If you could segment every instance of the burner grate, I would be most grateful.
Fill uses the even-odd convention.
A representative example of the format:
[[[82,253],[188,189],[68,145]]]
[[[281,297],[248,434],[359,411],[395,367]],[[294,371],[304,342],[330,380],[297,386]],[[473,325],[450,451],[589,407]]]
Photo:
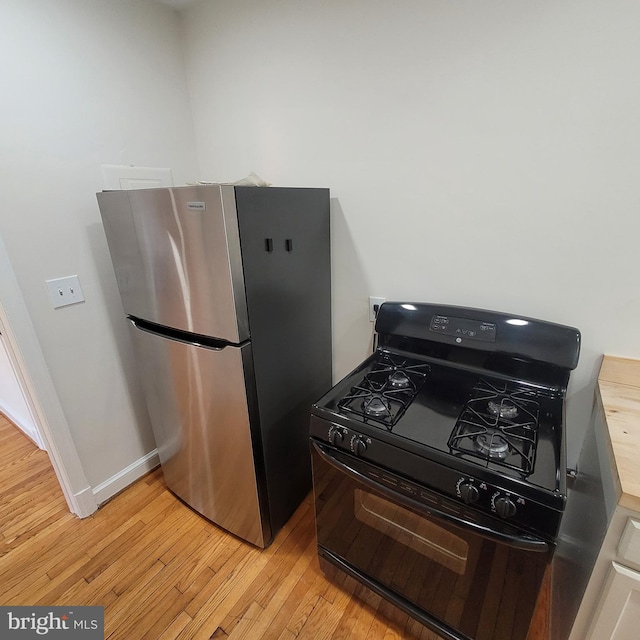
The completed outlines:
[[[338,402],[338,409],[359,415],[366,423],[371,422],[382,425],[388,429],[392,428],[403,414],[424,383],[430,371],[429,365],[408,359],[403,359],[381,351],[370,370],[365,373],[361,381],[351,388],[350,392]]]
[[[470,455],[484,461],[487,465],[492,464],[518,471],[525,477],[533,472],[535,460],[538,428],[539,402],[536,392],[528,388],[512,383],[502,383],[492,382],[482,379],[475,386],[449,438],[448,445],[452,451]]]

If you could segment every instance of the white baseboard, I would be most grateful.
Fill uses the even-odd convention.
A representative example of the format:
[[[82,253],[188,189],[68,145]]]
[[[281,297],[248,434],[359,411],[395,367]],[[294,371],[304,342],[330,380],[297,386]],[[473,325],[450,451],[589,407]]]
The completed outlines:
[[[157,448],[150,452],[110,478],[93,488],[92,492],[95,500],[99,506],[144,475],[155,468],[160,465]]]
[[[80,518],[86,518],[96,511],[98,506],[96,499],[91,488],[92,487],[87,487],[83,490],[74,494],[71,507],[73,512]]]

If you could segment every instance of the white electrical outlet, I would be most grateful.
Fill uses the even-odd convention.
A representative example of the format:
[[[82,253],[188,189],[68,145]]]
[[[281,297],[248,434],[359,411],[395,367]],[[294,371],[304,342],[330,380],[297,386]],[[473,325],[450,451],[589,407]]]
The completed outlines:
[[[77,274],[76,275],[66,277],[48,280],[45,282],[54,308],[57,308],[85,301]]]
[[[382,303],[385,302],[386,298],[378,297],[369,297],[369,322],[375,322],[377,313],[377,311]]]

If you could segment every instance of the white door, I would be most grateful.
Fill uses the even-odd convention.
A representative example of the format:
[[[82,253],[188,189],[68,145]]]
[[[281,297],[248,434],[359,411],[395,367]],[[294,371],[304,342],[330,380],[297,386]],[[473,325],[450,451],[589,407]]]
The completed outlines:
[[[640,574],[613,561],[588,636],[588,640],[635,640],[639,637],[640,615]]]

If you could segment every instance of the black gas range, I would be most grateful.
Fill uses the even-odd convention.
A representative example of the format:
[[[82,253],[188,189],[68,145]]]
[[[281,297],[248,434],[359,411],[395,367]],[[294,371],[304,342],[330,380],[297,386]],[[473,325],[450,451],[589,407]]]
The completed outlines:
[[[380,533],[384,525],[389,553],[401,553],[393,547],[409,534],[412,550],[423,549],[411,562],[429,562],[438,567],[477,548],[481,540],[489,540],[499,548],[516,550],[549,563],[566,501],[565,398],[570,371],[577,366],[581,334],[574,328],[510,314],[427,303],[383,303],[376,321],[378,344],[374,352],[313,406],[310,431],[314,464],[319,550],[322,557],[390,599],[400,598],[399,606],[442,635],[451,638],[480,638],[480,632],[466,633],[435,608],[383,579],[390,568],[375,570],[373,556],[358,560],[366,539],[353,532],[353,546],[346,544],[329,524],[338,515],[327,516],[327,504],[337,504],[327,488],[320,491],[320,477],[331,468],[336,484],[340,478],[349,483],[343,489],[361,507],[343,506],[340,527],[347,530],[350,517]],[[464,563],[468,584],[483,589],[481,579]],[[442,540],[459,539],[449,550]],[[517,633],[486,637],[520,638]],[[413,531],[406,523],[419,516]]]

